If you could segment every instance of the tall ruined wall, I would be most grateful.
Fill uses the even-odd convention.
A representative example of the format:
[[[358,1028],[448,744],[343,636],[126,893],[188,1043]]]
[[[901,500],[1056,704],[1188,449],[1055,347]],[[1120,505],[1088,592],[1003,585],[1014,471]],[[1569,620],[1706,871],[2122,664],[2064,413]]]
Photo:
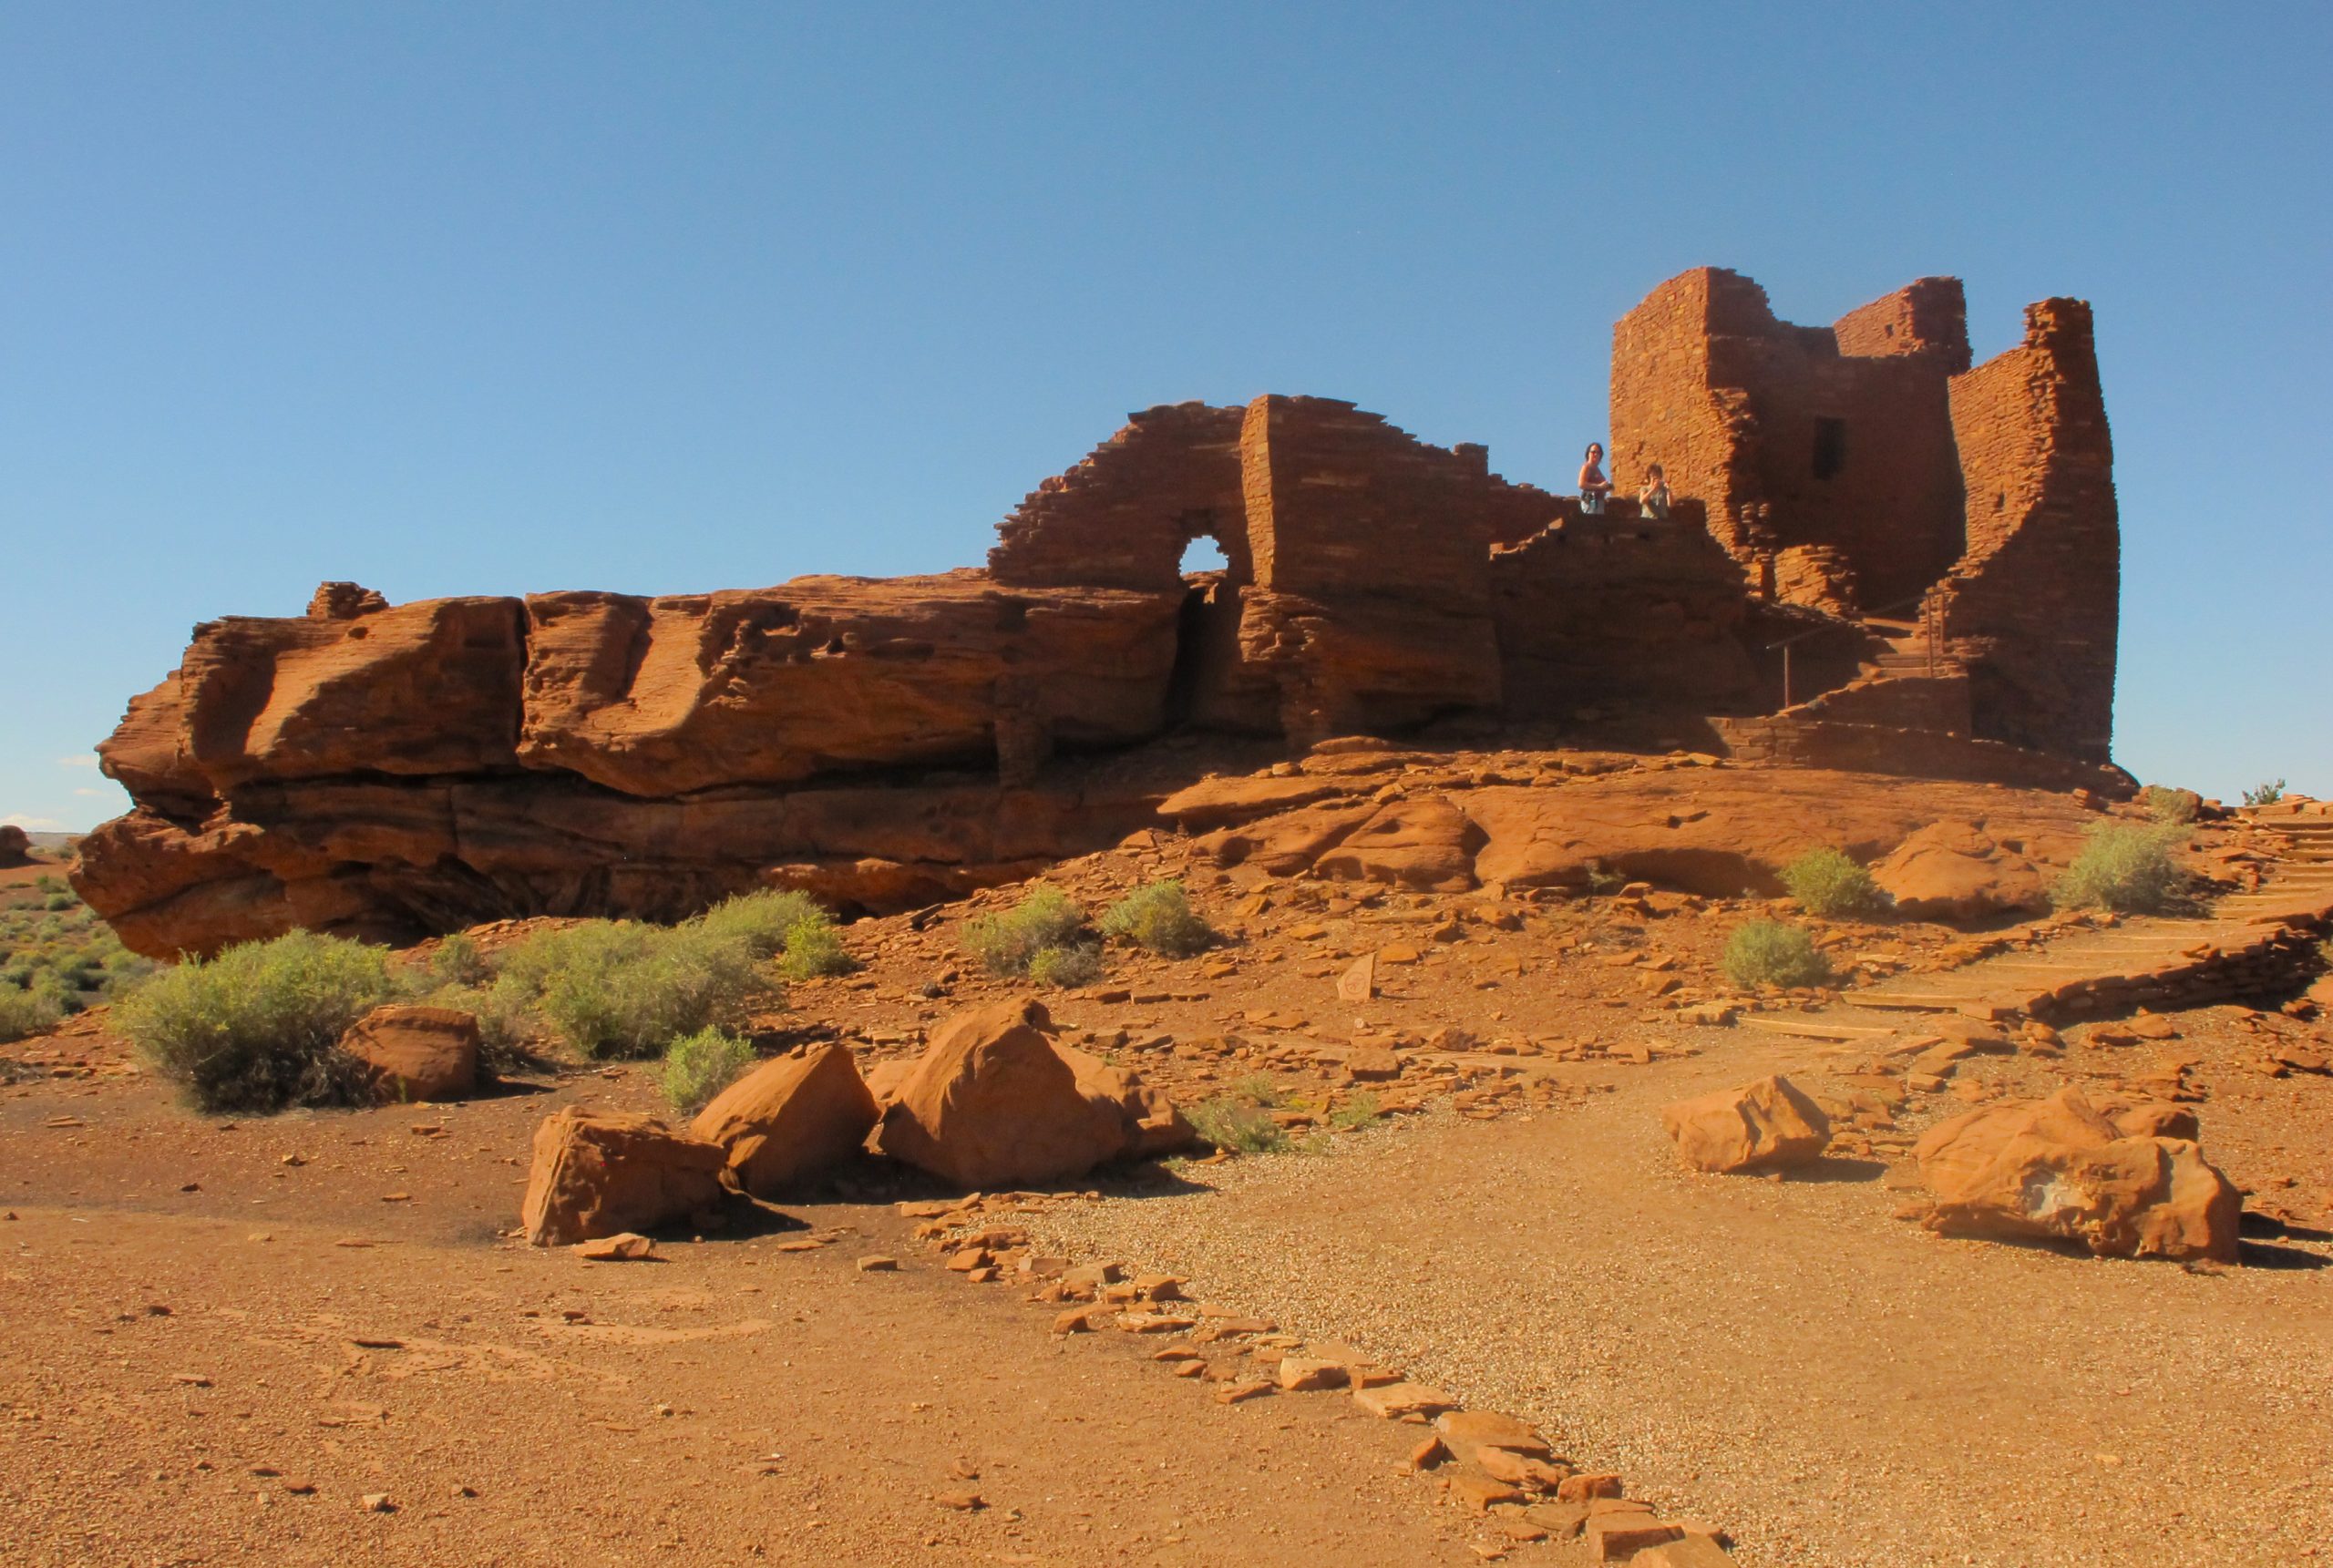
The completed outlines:
[[[1616,326],[1611,402],[1614,480],[1633,490],[1651,463],[1661,463],[1674,490],[1707,502],[1712,533],[1763,582],[1770,585],[1773,558],[1793,548],[1837,551],[1867,610],[1900,610],[1959,556],[1962,506],[1948,405],[1948,377],[1968,364],[1965,307],[1957,280],[1928,278],[1851,313],[1833,328],[1803,328],[1778,322],[1759,285],[1729,271],[1703,268],[1664,282]]]
[[[1190,402],[1131,414],[1126,425],[1072,469],[1043,482],[999,528],[1000,542],[989,552],[989,571],[1002,584],[1032,587],[1095,586],[1175,592],[1180,586],[1180,566],[1187,546],[1201,536],[1215,538],[1225,552],[1233,582],[1248,580],[1239,446],[1244,410]]]
[[[1968,553],[1930,597],[1953,650],[1969,665],[1978,734],[2030,748],[2102,764],[2109,756],[2119,617],[2119,519],[2112,476],[2112,446],[2099,376],[2090,306],[2081,301],[2052,298],[2027,308],[2025,342],[1951,382],[1950,416],[1966,477]]]

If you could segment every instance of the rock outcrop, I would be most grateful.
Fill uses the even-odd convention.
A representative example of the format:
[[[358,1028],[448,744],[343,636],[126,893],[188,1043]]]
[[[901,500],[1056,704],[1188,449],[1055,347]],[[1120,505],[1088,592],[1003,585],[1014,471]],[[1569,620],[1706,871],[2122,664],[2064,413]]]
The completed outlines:
[[[1697,1170],[1721,1173],[1764,1173],[1804,1166],[1820,1158],[1831,1137],[1830,1121],[1821,1107],[1783,1076],[1770,1076],[1741,1088],[1723,1090],[1670,1104],[1662,1109],[1662,1122],[1686,1163]]]
[[[2081,1243],[2096,1255],[2236,1262],[2242,1196],[2191,1140],[2129,1130],[2177,1123],[2133,1107],[2122,1107],[2123,1126],[2071,1085],[2043,1101],[2005,1103],[1976,1110],[1929,1129],[1915,1148],[1922,1177],[1936,1203],[1925,1224],[1938,1233]]]
[[[1435,447],[1345,402],[1304,396],[1151,408],[1014,509],[984,568],[888,580],[817,576],[758,589],[649,598],[580,590],[396,604],[353,583],[323,584],[303,616],[211,620],[98,752],[136,807],[84,840],[75,884],[133,949],[162,958],[304,927],[400,941],[497,918],[554,914],[675,917],[755,886],[802,886],[839,906],[897,911],[1011,879],[1115,840],[1206,769],[1192,743],[1295,745],[1453,720],[1589,726],[1629,745],[1732,747],[1761,759],[1909,775],[2116,788],[2102,763],[2112,678],[2115,514],[2086,310],[2063,300],[2038,307],[2027,346],[1970,373],[1956,283],[1931,279],[1814,333],[1776,323],[1749,281],[1704,270],[1666,283],[1621,325],[1613,374],[1616,478],[1665,456],[1678,503],[1665,520],[1619,501],[1604,514],[1493,474],[1481,446]],[[1490,824],[1415,798],[1290,820],[1275,855],[1331,856],[1329,873],[1451,889],[1479,875],[1481,839],[1525,876],[1569,875],[1547,849],[1501,850]],[[1932,589],[1939,641],[1920,660],[1856,608]],[[1203,537],[1222,548],[1223,569],[1184,576],[1184,550]],[[2026,613],[2018,596],[2037,572],[2050,588],[2047,613]],[[2003,500],[1983,518],[1964,467]]]
[[[14,824],[0,824],[0,868],[11,868],[29,864],[31,859],[29,836],[24,828]]]
[[[857,1153],[880,1113],[848,1046],[829,1041],[810,1046],[803,1054],[766,1061],[724,1090],[698,1113],[691,1124],[690,1134],[725,1149],[732,1179],[746,1193],[766,1198],[826,1172]]]
[[[570,1106],[548,1117],[537,1132],[520,1222],[529,1241],[538,1245],[560,1245],[635,1231],[653,1231],[719,1202],[727,1154],[719,1144],[675,1132],[656,1118],[632,1113],[584,1112]]]

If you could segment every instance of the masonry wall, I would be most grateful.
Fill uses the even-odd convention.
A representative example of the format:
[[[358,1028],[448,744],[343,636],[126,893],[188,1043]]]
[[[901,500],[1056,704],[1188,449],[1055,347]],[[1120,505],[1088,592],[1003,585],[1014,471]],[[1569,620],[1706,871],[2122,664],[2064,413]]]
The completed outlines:
[[[2029,307],[2024,343],[1952,381],[1949,397],[1954,433],[1966,474],[1968,554],[1930,595],[1948,643],[1969,668],[1977,733],[2014,744],[2102,763],[2109,757],[2119,612],[2119,519],[2112,477],[2112,444],[2098,374],[2091,308],[2080,300],[2050,299]]]
[[[1707,503],[1712,533],[1765,588],[1774,555],[1795,547],[1831,548],[1846,559],[1865,611],[1900,610],[1961,554],[1961,501],[1948,402],[1948,377],[1968,364],[1964,302],[1957,280],[1928,279],[1854,311],[1831,328],[1802,328],[1777,321],[1758,284],[1723,269],[1701,269],[1666,282],[1616,326],[1611,404],[1613,479],[1625,491],[1639,486],[1650,463],[1663,464],[1673,489]]]
[[[1144,410],[1074,467],[1041,484],[999,528],[1000,542],[989,552],[989,571],[1002,585],[1029,587],[1089,586],[1164,592],[1177,587],[1185,548],[1197,537],[1213,537],[1221,545],[1235,583],[1248,579],[1239,450],[1243,409],[1187,403]]]

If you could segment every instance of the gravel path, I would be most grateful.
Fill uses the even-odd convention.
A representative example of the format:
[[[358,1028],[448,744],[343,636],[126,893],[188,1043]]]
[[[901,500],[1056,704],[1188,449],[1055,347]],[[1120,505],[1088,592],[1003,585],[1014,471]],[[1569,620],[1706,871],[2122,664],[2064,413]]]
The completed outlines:
[[[1935,1237],[1887,1216],[1892,1199],[1872,1179],[1774,1182],[1694,1175],[1680,1168],[1655,1114],[1665,1099],[1773,1070],[1788,1048],[1741,1039],[1691,1064],[1639,1076],[1584,1111],[1480,1123],[1442,1114],[1344,1141],[1330,1154],[1251,1159],[1193,1173],[1213,1189],[1187,1196],[1117,1198],[1047,1215],[1051,1242],[1086,1257],[1115,1256],[1186,1275],[1194,1296],[1272,1315],[1290,1331],[1355,1344],[1482,1407],[1522,1413],[1562,1438],[1576,1460],[1624,1472],[1633,1491],[1732,1531],[1745,1563],[2071,1565],[2295,1561],[2333,1543],[2333,1485],[2323,1439],[2333,1427],[2333,1270],[2256,1267],[2214,1275]]]

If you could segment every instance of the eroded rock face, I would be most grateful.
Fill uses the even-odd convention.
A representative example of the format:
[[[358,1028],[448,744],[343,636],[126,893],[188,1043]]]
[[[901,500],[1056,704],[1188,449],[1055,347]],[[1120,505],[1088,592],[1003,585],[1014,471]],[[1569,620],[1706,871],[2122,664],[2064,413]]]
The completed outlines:
[[[1761,1173],[1803,1166],[1819,1159],[1830,1138],[1830,1122],[1820,1106],[1779,1074],[1746,1085],[1674,1102],[1663,1108],[1662,1122],[1687,1163],[1696,1169],[1721,1173]]]
[[[521,1219],[529,1240],[536,1245],[561,1245],[632,1231],[653,1231],[719,1201],[727,1154],[720,1145],[674,1132],[656,1118],[632,1113],[584,1112],[570,1107],[549,1116],[538,1130]]]
[[[971,1190],[1032,1184],[1072,1179],[1126,1152],[1129,1141],[1127,1109],[1122,1099],[1086,1091],[1074,1062],[1049,1040],[1050,1018],[1042,1004],[1023,999],[1002,1001],[951,1018],[934,1030],[928,1049],[884,1112],[878,1145],[883,1153]]]
[[[766,1061],[723,1091],[693,1120],[690,1134],[723,1147],[734,1179],[745,1193],[766,1197],[827,1171],[856,1153],[879,1117],[879,1107],[847,1046],[830,1041],[812,1046],[804,1055]]]
[[[1930,1129],[1915,1148],[1923,1177],[1936,1202],[1927,1225],[1939,1233],[2080,1242],[2096,1255],[2236,1261],[2241,1195],[2190,1139],[2132,1134],[2071,1086],[2044,1100],[2000,1104],[1974,1111]],[[2131,1127],[2154,1121],[2125,1109]]]
[[[368,1072],[375,1098],[388,1103],[459,1099],[477,1088],[480,1036],[477,1017],[460,1009],[410,1004],[391,1004],[375,1008],[344,1034],[339,1047]]]

